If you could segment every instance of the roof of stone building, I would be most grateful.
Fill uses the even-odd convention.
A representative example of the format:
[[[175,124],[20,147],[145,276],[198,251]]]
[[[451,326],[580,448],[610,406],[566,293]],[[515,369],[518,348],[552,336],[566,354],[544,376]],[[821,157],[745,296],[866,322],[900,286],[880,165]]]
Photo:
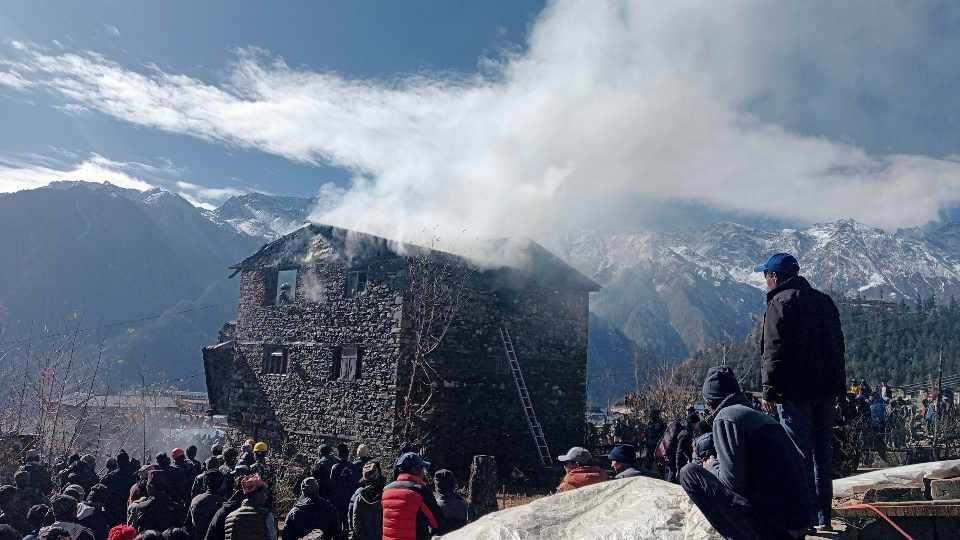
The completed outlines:
[[[498,272],[511,279],[521,279],[525,276],[535,275],[542,281],[560,285],[573,289],[595,291],[600,289],[599,285],[536,242],[528,239],[498,239],[475,243],[475,255],[457,255],[412,244],[399,242],[369,234],[322,224],[309,224],[266,244],[250,256],[230,267],[234,271],[231,277],[246,269],[269,267],[282,269],[299,267],[317,260],[339,260],[344,262],[430,253],[455,258],[481,272],[488,271]]]

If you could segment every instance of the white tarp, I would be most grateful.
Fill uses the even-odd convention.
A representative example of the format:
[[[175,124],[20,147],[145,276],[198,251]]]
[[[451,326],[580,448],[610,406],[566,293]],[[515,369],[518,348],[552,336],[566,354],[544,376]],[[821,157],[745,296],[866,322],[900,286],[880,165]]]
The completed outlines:
[[[712,540],[721,538],[712,528],[678,485],[646,477],[636,477],[631,479],[613,480],[536,500],[530,503],[490,514],[459,530],[441,537],[445,540],[569,540],[593,539],[600,540],[635,540],[639,539],[678,540]]]
[[[960,476],[960,460],[944,461],[925,463],[889,468],[835,480],[833,483],[834,497],[851,497],[868,489],[879,486],[890,485],[920,484],[925,476],[930,475],[934,477],[947,478]]]

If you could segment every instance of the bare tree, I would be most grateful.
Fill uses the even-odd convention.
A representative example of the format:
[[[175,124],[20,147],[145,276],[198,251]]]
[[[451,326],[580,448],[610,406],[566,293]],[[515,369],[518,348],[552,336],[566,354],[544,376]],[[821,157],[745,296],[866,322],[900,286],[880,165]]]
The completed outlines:
[[[412,339],[404,355],[409,371],[403,405],[403,437],[407,440],[416,440],[422,443],[425,434],[419,432],[418,425],[422,425],[421,420],[430,413],[435,390],[442,381],[433,363],[432,355],[439,348],[457,317],[463,300],[466,280],[470,269],[463,259],[430,249],[421,249],[408,258],[408,286],[405,297],[404,309],[408,314]]]

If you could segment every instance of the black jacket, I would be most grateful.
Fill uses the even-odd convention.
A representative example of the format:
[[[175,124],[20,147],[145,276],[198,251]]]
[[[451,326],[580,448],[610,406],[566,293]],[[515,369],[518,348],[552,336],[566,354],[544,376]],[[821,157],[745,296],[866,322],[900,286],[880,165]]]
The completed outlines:
[[[299,540],[314,530],[323,530],[322,540],[328,540],[334,539],[338,540],[342,538],[339,513],[332,503],[323,497],[314,498],[303,496],[296,503],[286,516],[285,525],[281,535],[283,540]]]
[[[767,306],[760,345],[762,358],[762,388],[764,399],[776,402],[838,396],[845,393],[844,341],[838,310],[830,296],[812,288],[805,278],[795,275],[767,294]]]

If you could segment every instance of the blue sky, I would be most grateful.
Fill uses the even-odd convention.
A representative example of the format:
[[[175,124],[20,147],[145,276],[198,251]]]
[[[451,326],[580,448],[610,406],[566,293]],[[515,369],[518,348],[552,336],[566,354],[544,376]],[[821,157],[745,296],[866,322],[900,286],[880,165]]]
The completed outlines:
[[[223,80],[239,48],[258,47],[284,58],[289,64],[317,71],[333,71],[358,78],[388,78],[421,71],[475,72],[481,58],[522,47],[528,26],[542,7],[542,1],[476,2],[443,1],[387,2],[364,0],[298,1],[270,3],[225,1],[195,2],[42,2],[16,1],[5,3],[0,15],[0,34],[9,53],[10,41],[32,43],[58,51],[95,51],[136,70],[148,64],[215,84]],[[31,154],[51,158],[64,166],[93,153],[115,162],[163,165],[168,161],[178,172],[167,176],[192,180],[217,188],[257,189],[282,194],[313,196],[324,181],[345,182],[349,175],[342,169],[321,164],[303,165],[253,149],[226,147],[187,136],[140,127],[102,114],[72,113],[61,109],[70,101],[46,93],[9,91],[0,86],[0,114],[8,128],[0,131],[0,156],[30,161]],[[163,185],[162,178],[150,178],[150,182]]]
[[[277,6],[240,2],[7,2],[0,14],[0,111],[7,129],[0,130],[0,192],[34,187],[59,178],[106,179],[134,187],[162,186],[209,207],[246,190],[298,195],[331,194],[337,201],[314,214],[315,219],[395,237],[438,227],[479,236],[523,234],[537,238],[562,228],[595,227],[621,230],[734,217],[800,224],[849,217],[890,229],[924,224],[960,202],[960,66],[960,5],[954,2],[879,0],[705,3],[691,0],[557,0],[553,2],[281,2]]]

